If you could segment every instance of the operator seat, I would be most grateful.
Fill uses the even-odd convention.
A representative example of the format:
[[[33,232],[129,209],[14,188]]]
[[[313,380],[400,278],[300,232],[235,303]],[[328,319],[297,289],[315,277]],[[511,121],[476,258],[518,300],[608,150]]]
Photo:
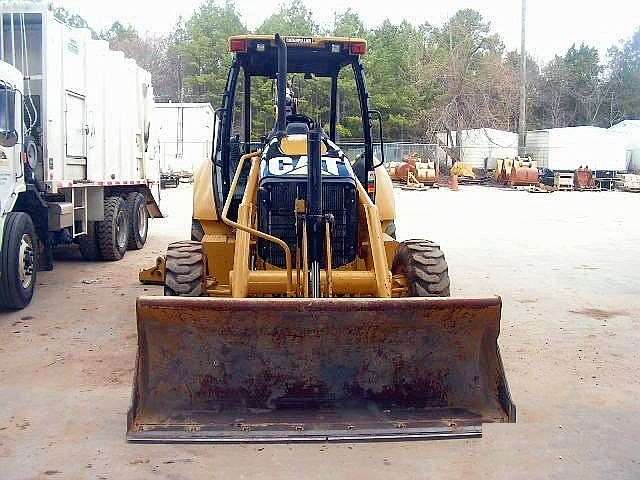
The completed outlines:
[[[309,127],[306,123],[298,122],[287,123],[286,132],[287,135],[307,135],[309,131]]]
[[[310,117],[306,115],[302,114],[291,114],[286,116],[286,121],[287,125],[290,124],[295,124],[300,123],[305,124],[308,128],[309,131],[314,128],[315,124],[314,120]]]

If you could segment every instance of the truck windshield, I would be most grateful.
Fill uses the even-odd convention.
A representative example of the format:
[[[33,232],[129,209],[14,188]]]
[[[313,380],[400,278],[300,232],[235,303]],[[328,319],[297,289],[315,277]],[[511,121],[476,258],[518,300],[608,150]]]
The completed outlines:
[[[15,90],[5,83],[0,83],[0,131],[9,132],[15,130]]]

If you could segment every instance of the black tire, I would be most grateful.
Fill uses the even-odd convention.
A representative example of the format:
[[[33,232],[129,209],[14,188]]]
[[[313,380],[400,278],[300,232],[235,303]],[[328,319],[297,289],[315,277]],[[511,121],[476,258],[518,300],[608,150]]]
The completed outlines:
[[[443,252],[436,243],[426,240],[408,240],[400,244],[393,262],[393,274],[404,274],[409,282],[409,297],[448,297],[450,293],[450,280],[448,272],[448,266]]]
[[[8,214],[5,220],[1,251],[0,252],[0,308],[18,310],[25,308],[32,300],[37,279],[37,263],[38,241],[35,228],[31,217],[25,213],[13,212]]]
[[[86,235],[82,235],[78,237],[77,242],[83,259],[87,261],[94,261],[101,260],[101,254],[96,232],[96,226],[95,222],[90,222],[88,226],[88,230]]]
[[[96,223],[97,236],[100,253],[103,259],[107,261],[119,261],[125,254],[127,249],[129,224],[126,211],[126,206],[124,200],[120,197],[107,197],[104,202],[104,220]]]
[[[197,242],[201,242],[204,236],[204,230],[200,221],[195,219],[192,219],[191,238],[191,240]]]
[[[148,220],[149,216],[146,205],[146,199],[144,195],[138,192],[130,192],[125,198],[126,209],[129,225],[129,229],[128,242],[127,246],[129,250],[139,250],[143,248],[146,242],[148,233]]]
[[[170,244],[167,250],[165,267],[166,271],[164,293],[165,296],[175,296],[196,297],[203,296],[205,292],[204,287],[204,280],[206,271],[205,264],[205,258],[201,243],[192,241],[183,241]]]

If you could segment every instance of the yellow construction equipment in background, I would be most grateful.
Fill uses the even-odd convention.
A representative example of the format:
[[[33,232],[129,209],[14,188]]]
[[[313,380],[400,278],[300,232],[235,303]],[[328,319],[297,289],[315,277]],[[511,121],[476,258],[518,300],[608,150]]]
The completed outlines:
[[[454,175],[459,177],[471,179],[475,179],[476,176],[473,170],[473,166],[469,163],[458,161],[451,167],[450,173],[452,176]]]

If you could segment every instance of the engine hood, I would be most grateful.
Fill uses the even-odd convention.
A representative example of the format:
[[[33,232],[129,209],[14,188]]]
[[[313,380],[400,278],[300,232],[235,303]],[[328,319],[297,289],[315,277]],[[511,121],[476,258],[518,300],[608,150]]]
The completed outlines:
[[[261,166],[261,178],[274,177],[306,177],[307,173],[308,159],[306,152],[306,135],[293,135],[281,139],[273,138],[263,152]],[[349,160],[337,145],[325,138],[323,142],[322,154],[322,176],[344,178],[354,178],[355,176]]]

